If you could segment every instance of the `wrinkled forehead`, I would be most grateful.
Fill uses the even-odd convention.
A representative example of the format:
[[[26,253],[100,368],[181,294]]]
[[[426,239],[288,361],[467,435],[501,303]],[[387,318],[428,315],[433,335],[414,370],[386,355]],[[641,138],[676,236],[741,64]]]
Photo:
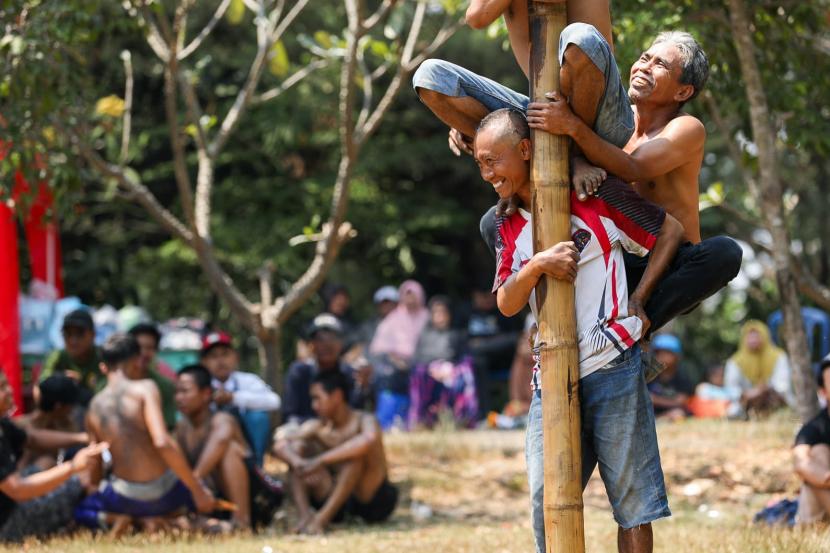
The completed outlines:
[[[663,41],[652,45],[646,52],[651,57],[657,57],[667,62],[672,69],[680,69],[682,62],[681,52],[676,44],[670,41]]]
[[[481,130],[476,135],[474,143],[474,152],[476,157],[496,155],[509,151],[518,142],[516,134],[509,126],[500,127],[498,126],[492,126]]]

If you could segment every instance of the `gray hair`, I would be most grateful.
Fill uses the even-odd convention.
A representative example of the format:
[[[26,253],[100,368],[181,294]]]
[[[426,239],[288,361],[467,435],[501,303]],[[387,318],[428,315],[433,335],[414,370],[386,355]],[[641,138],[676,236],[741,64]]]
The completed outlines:
[[[530,131],[525,114],[516,109],[508,108],[501,108],[490,113],[483,118],[476,129],[476,135],[485,129],[494,128],[498,129],[501,137],[512,136],[514,144],[518,144],[521,140],[530,137]]]
[[[681,31],[668,31],[659,33],[651,45],[668,42],[676,46],[680,54],[682,62],[680,80],[681,84],[693,85],[694,91],[687,101],[693,99],[702,91],[709,76],[709,62],[705,53],[700,45],[690,33]]]

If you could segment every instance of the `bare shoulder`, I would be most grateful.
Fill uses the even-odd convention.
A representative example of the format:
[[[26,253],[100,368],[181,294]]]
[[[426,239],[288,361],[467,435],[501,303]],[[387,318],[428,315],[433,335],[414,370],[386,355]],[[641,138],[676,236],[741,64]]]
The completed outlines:
[[[215,430],[238,426],[237,419],[232,415],[228,413],[219,411],[213,414],[211,418],[210,425],[211,430]]]
[[[702,146],[706,136],[706,132],[705,127],[699,119],[687,113],[681,113],[669,122],[660,134],[665,135],[670,135],[675,138],[682,139],[689,144],[698,143]]]

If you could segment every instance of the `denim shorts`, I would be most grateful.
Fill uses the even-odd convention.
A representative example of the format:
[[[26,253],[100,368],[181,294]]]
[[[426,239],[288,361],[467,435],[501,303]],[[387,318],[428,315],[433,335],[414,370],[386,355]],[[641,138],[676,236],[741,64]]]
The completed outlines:
[[[634,120],[629,98],[621,80],[620,73],[610,47],[602,35],[593,26],[582,23],[574,23],[567,26],[560,35],[559,51],[560,63],[568,46],[573,44],[582,50],[603,74],[605,82],[605,93],[599,104],[594,130],[601,138],[620,148],[624,147],[633,133]],[[414,89],[425,88],[451,97],[473,97],[491,111],[503,108],[511,108],[526,111],[529,100],[527,96],[452,63],[435,59],[430,59],[423,62],[413,76]]]
[[[610,501],[615,521],[623,528],[632,528],[670,515],[658,448],[653,410],[642,369],[639,346],[634,346],[602,368],[580,380],[580,394],[582,425],[582,484],[584,488],[597,464]],[[531,502],[531,517],[538,553],[545,552],[545,534],[543,512],[544,472],[541,391],[535,391],[531,402],[526,437],[526,456]]]

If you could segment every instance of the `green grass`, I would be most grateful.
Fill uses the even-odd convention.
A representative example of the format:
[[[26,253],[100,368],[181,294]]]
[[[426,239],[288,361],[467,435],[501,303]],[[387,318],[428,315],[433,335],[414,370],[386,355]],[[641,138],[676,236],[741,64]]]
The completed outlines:
[[[527,488],[524,472],[523,439],[522,432],[458,432],[444,429],[431,433],[399,434],[386,437],[392,480],[402,487],[402,502],[390,523],[377,527],[337,527],[325,537],[295,537],[286,534],[292,515],[290,509],[267,534],[213,539],[196,536],[133,536],[117,541],[85,534],[0,550],[65,553],[158,552],[192,552],[261,553],[269,549],[275,553],[378,553],[382,552],[441,553],[508,553],[532,551],[532,537],[528,521]],[[790,471],[789,447],[797,423],[784,414],[766,422],[691,421],[659,427],[661,450],[673,517],[654,523],[655,551],[674,553],[806,553],[830,552],[830,531],[826,528],[810,528],[805,530],[769,529],[751,525],[751,516],[771,500],[795,495],[799,484]],[[585,493],[586,551],[601,553],[616,551],[616,530],[600,479],[594,477]],[[429,505],[433,516],[417,518],[412,504]]]

